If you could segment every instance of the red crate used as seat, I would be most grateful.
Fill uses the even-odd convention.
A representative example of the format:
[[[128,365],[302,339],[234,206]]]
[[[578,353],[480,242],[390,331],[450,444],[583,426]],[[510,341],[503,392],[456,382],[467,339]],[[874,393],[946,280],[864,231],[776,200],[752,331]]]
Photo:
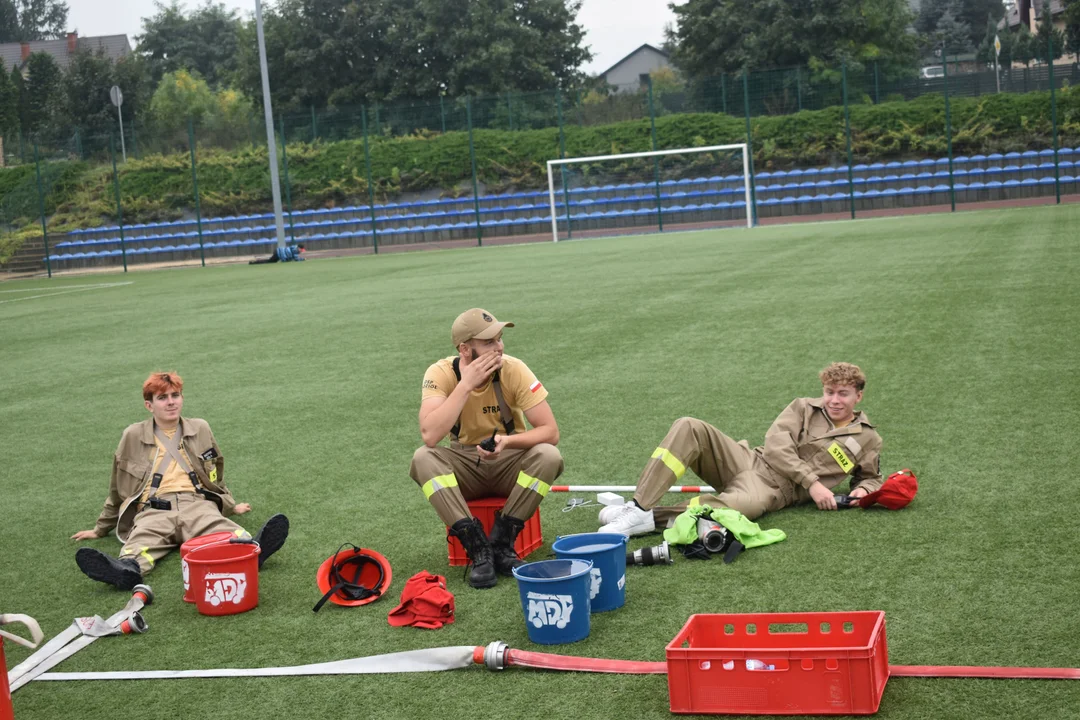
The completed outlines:
[[[515,550],[519,558],[523,559],[543,544],[540,521],[539,507],[525,523],[515,542]],[[486,533],[490,534],[495,521],[495,513],[503,508],[507,498],[499,497],[489,497],[472,500],[467,503],[472,515],[480,520]],[[468,564],[468,557],[463,547],[456,537],[448,537],[448,558],[450,566],[464,566]]]
[[[889,672],[883,611],[854,611],[850,612],[821,612],[693,615],[666,648],[671,712],[684,714],[831,715],[870,714],[877,712]]]

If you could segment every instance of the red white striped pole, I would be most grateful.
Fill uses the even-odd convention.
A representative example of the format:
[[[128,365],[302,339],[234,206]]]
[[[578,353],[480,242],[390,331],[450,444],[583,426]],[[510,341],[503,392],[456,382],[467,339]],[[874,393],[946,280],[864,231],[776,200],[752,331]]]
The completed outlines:
[[[602,492],[631,493],[636,491],[636,486],[584,485],[553,485],[550,489],[551,492]],[[716,492],[714,488],[710,486],[672,486],[665,492],[678,493],[711,493]]]

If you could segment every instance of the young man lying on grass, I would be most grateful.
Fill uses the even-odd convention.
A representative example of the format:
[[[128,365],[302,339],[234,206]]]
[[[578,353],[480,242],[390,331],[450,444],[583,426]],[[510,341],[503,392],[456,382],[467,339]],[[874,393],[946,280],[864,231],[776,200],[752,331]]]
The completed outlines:
[[[249,503],[237,503],[223,481],[223,457],[208,423],[203,419],[181,417],[183,380],[176,372],[153,372],[143,385],[144,404],[152,417],[126,427],[114,457],[109,493],[95,527],[75,533],[71,538],[79,541],[105,537],[114,527],[123,546],[118,559],[88,546],[76,551],[77,566],[90,578],[128,591],[155,567],[156,562],[190,538],[222,531],[232,532],[240,539],[251,539],[249,532],[225,516],[251,511]],[[259,566],[284,544],[290,526],[284,514],[271,517],[253,539],[260,544]]]
[[[828,366],[819,375],[823,389],[821,398],[797,398],[786,407],[767,432],[764,446],[751,449],[746,441],[736,441],[702,420],[686,417],[675,422],[643,470],[632,502],[619,506],[607,506],[600,511],[601,532],[617,532],[631,536],[652,532],[658,522],[662,526],[683,512],[692,500],[680,506],[656,507],[663,494],[690,469],[719,493],[698,498],[700,504],[735,509],[752,521],[767,512],[812,500],[820,510],[836,510],[837,505],[833,490],[850,475],[850,498],[861,498],[881,487],[880,458],[882,439],[865,414],[854,410],[863,397],[866,379],[859,366],[839,361]]]

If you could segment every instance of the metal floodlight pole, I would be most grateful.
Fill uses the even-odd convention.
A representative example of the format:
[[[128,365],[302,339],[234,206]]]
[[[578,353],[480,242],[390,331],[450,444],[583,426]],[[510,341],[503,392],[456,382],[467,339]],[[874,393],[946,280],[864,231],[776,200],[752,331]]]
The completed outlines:
[[[285,248],[285,236],[277,152],[272,109],[261,5],[261,0],[255,0],[255,7],[258,45],[262,86],[264,111],[270,167],[277,242],[279,248]]]

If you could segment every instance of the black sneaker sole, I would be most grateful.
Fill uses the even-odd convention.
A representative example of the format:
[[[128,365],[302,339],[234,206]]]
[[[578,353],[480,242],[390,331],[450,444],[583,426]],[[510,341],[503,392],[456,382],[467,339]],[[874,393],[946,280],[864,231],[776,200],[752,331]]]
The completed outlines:
[[[276,514],[267,520],[254,539],[260,546],[259,565],[260,569],[265,561],[282,547],[288,537],[289,529],[289,520],[284,514]]]
[[[76,562],[81,571],[93,580],[109,584],[122,590],[131,590],[143,580],[141,572],[131,569],[115,559],[96,549],[84,547],[76,551]]]

